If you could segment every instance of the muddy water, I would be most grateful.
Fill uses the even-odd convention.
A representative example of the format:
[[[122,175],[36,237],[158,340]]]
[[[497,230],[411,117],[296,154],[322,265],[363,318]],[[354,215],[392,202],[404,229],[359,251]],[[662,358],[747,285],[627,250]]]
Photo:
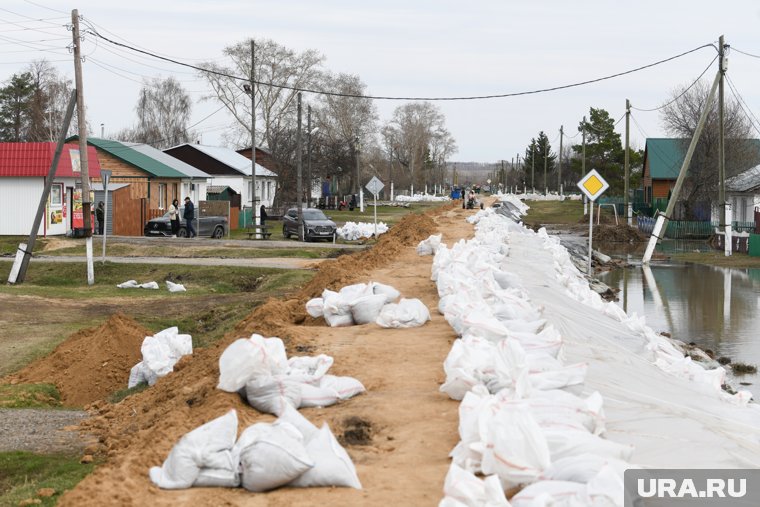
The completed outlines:
[[[599,276],[600,280],[620,290],[618,304],[627,312],[646,316],[647,324],[657,332],[667,331],[674,338],[687,342],[695,342],[700,348],[713,350],[717,356],[728,356],[734,360],[760,366],[760,269],[732,269],[680,263],[652,263],[650,268],[642,265],[612,271]],[[753,383],[748,389],[760,398],[760,376],[756,375],[736,376],[734,383]]]

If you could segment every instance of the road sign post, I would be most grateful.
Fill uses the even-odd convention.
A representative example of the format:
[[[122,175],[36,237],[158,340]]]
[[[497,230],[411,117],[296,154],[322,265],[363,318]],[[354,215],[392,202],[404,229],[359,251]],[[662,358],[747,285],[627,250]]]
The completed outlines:
[[[589,200],[589,230],[588,253],[588,264],[587,273],[590,278],[592,275],[592,259],[593,219],[594,202],[599,197],[609,188],[609,185],[595,169],[591,169],[577,184],[579,188]]]
[[[380,192],[384,188],[384,184],[375,176],[365,185],[366,189],[370,191],[373,195],[374,199],[374,232],[375,240],[377,240],[377,198]]]
[[[113,171],[101,169],[101,177],[103,185],[105,205],[102,228],[103,226],[102,247],[102,264],[106,263],[105,262],[106,252],[106,243],[108,220],[107,221],[108,211],[108,184]],[[102,224],[98,224],[99,227]]]

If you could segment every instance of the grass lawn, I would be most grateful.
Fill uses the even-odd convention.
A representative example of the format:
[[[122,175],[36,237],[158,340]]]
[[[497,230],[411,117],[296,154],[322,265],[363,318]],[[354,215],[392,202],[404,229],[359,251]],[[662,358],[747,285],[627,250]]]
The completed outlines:
[[[168,243],[159,245],[152,245],[121,243],[117,242],[107,244],[107,256],[120,257],[166,257],[189,258],[276,258],[274,257],[316,259],[334,257],[339,250],[327,248],[258,248],[234,246],[223,246],[213,242],[204,241],[197,246],[180,245]],[[84,256],[86,252],[84,242],[80,245],[40,252],[45,255],[56,256]],[[100,257],[102,251],[98,238],[94,242],[96,259]],[[247,235],[242,232],[243,237],[236,239],[247,239]],[[167,238],[167,243],[172,240]]]
[[[43,408],[60,407],[61,403],[60,394],[55,385],[46,383],[38,383],[36,384],[0,384],[0,408]]]
[[[535,224],[564,224],[577,225],[583,216],[583,205],[582,201],[573,200],[557,201],[532,201],[528,200],[524,202],[530,207],[525,218],[526,223]]]
[[[732,256],[726,258],[723,251],[715,251],[706,252],[670,253],[668,255],[674,260],[720,267],[741,268],[760,268],[760,257],[751,257],[746,254],[734,252]]]
[[[40,455],[28,452],[1,452],[0,457],[0,505],[7,506],[17,506],[22,501],[28,499],[38,499],[42,502],[38,505],[50,507],[54,506],[64,491],[71,489],[95,468],[95,464],[80,464],[78,456],[60,455]],[[38,491],[48,488],[53,489],[51,497],[38,496]]]

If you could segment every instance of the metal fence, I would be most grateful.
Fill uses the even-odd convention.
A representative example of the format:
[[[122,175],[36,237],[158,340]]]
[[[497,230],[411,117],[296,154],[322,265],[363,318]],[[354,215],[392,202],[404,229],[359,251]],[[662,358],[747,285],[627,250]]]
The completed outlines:
[[[716,222],[688,221],[673,220],[669,222],[664,238],[673,239],[705,239],[713,235],[715,230],[720,225]],[[648,235],[652,232],[656,219],[651,217],[639,216],[637,220],[638,229],[643,233]],[[742,222],[734,221],[732,224],[732,230],[739,232],[753,232],[755,229],[755,222]]]

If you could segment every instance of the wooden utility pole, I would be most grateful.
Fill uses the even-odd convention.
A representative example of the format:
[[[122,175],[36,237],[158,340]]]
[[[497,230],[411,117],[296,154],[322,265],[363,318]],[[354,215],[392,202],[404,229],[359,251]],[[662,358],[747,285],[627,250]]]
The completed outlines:
[[[87,137],[81,58],[81,44],[78,9],[73,9],[71,15],[74,52],[75,82],[77,97],[76,105],[77,113],[81,185],[84,234],[86,241],[86,257],[88,285],[94,285],[94,273],[92,243],[92,225],[88,158]]]
[[[582,126],[582,177],[586,174],[585,166],[586,160],[586,116],[584,116]]]
[[[560,145],[559,154],[558,177],[558,191],[561,196],[562,194],[562,180],[561,176],[562,166],[562,162],[563,140],[563,127],[561,124],[560,131]]]
[[[548,159],[547,161],[548,151],[548,138],[547,136],[545,144],[544,157],[544,179],[545,195],[548,195],[547,174],[547,167]]]
[[[258,226],[257,214],[256,183],[256,146],[255,141],[256,123],[255,100],[255,42],[253,37],[250,42],[251,52],[251,67],[249,77],[249,82],[251,101],[251,128],[252,172],[251,200],[252,212],[252,226]]]
[[[299,235],[299,240],[304,241],[305,237],[305,226],[303,222],[303,199],[302,176],[302,95],[300,91],[297,94],[297,134],[296,138],[297,144],[296,150],[297,156],[297,180],[296,185],[298,213]]]
[[[531,182],[532,192],[535,193],[534,169],[535,157],[535,142],[534,140],[531,144]]]
[[[630,113],[630,101],[626,98],[626,114],[625,141],[624,166],[624,211],[626,219],[626,223],[630,226],[631,218],[629,211],[629,177],[630,173],[629,160],[629,148],[630,150],[629,139]]]
[[[720,209],[720,226],[731,225],[726,223],[726,212],[725,177],[724,114],[724,86],[725,64],[725,56],[724,35],[719,36],[719,72],[720,78],[718,92],[718,118],[719,122],[718,157],[719,196],[718,198]]]
[[[311,121],[311,105],[307,105],[307,136],[308,134],[307,143],[307,178],[306,205],[308,208],[311,204],[312,194],[312,188],[313,184],[311,166],[311,140],[312,136]]]

